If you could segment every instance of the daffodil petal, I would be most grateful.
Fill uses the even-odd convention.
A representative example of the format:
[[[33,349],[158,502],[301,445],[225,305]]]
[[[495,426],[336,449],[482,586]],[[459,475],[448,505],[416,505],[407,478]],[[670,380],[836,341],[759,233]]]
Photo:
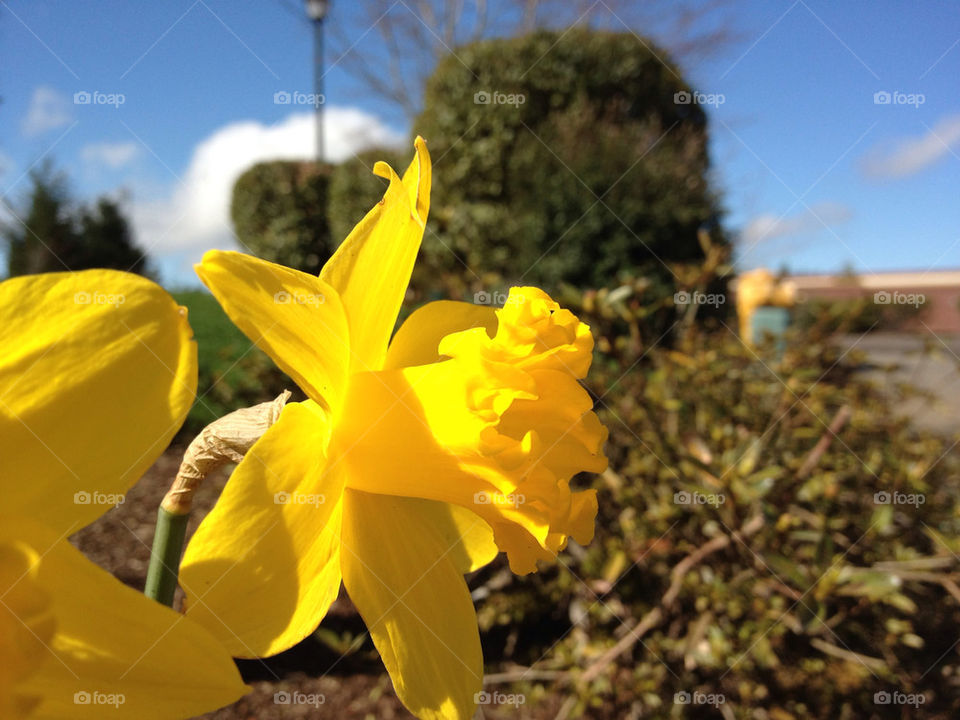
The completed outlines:
[[[451,558],[461,572],[465,574],[477,570],[491,562],[500,551],[495,542],[493,531],[485,521],[473,512],[457,505],[440,503],[444,508],[444,515],[449,514],[449,523],[444,518],[437,522],[437,529],[451,542],[456,542]]]
[[[396,369],[435,362],[439,359],[438,345],[445,335],[481,326],[492,336],[496,332],[497,320],[494,307],[456,301],[437,301],[428,303],[414,311],[400,327],[389,345],[384,369]],[[489,563],[498,553],[491,527],[474,513],[459,506],[440,502],[410,499],[419,504],[425,521],[433,524],[452,544],[458,533],[460,539],[456,550],[449,555],[463,573],[472,572]]]
[[[340,297],[334,289],[314,276],[236,252],[208,251],[196,269],[198,275],[211,291],[234,323],[315,401],[331,409],[339,406],[349,366],[349,337],[346,317]]]
[[[345,588],[365,621],[401,701],[419,718],[430,720],[470,720],[475,710],[474,697],[482,688],[483,663],[475,610],[461,572],[448,557],[451,546],[430,524],[416,523],[417,511],[405,498],[374,495],[348,489],[344,494],[343,546],[341,558]]]
[[[383,198],[354,229],[322,269],[320,279],[332,286],[340,293],[349,321],[351,345],[351,367],[357,371],[369,371],[381,368],[420,245],[428,212],[431,175],[431,161],[424,142],[419,136],[416,141],[416,156],[402,181],[386,163],[376,163],[374,173],[388,179],[390,184]]]
[[[442,358],[436,362],[370,373],[352,375],[346,404],[366,411],[346,414],[338,421],[334,453],[348,469],[348,486],[371,493],[429,499],[457,505],[482,517],[492,529],[497,546],[507,554],[511,569],[519,575],[535,571],[539,560],[553,560],[571,535],[581,543],[591,539],[597,506],[594,494],[573,494],[568,482],[580,471],[602,472],[608,463],[602,451],[607,432],[592,410],[592,398],[576,380],[588,371],[593,343],[588,327],[537,288],[514,288],[497,316],[496,333],[478,326],[444,336],[437,348]]]
[[[123,495],[167,446],[194,401],[197,379],[196,348],[186,314],[160,286],[139,276],[107,269],[17,277],[0,283],[0,478],[4,481],[3,512],[39,518],[59,532],[76,531],[122,500]]]
[[[336,469],[328,470],[324,452],[330,428],[319,406],[309,402],[288,404],[277,421],[251,449],[233,473],[212,512],[202,522],[189,543],[181,566],[180,583],[187,595],[187,615],[206,627],[236,657],[267,657],[289,648],[314,631],[338,593],[341,581],[339,555],[342,481]]]
[[[487,523],[475,513],[465,508],[448,503],[411,497],[404,498],[405,502],[402,507],[402,512],[408,516],[411,526],[430,525],[442,539],[444,547],[449,549],[446,555],[455,565],[463,575],[477,570],[491,562],[500,551],[494,540],[494,532]]]
[[[482,326],[491,336],[496,332],[497,319],[494,307],[455,301],[435,301],[422,306],[412,313],[397,331],[389,346],[384,369],[396,369],[435,362],[440,358],[438,348],[441,340],[447,335]]]
[[[27,696],[41,699],[29,718],[100,719],[116,712],[118,717],[153,718],[189,717],[227,705],[242,696],[247,691],[231,658],[214,637],[188,619],[129,588],[87,560],[81,553],[50,529],[25,519],[4,518],[0,526],[0,545],[16,543],[30,547],[38,561],[14,586],[0,589],[2,595],[16,592],[19,582],[31,582],[42,590],[48,602],[45,612],[53,621],[53,632],[45,635],[43,661],[19,683],[17,690]]]
[[[20,684],[44,663],[56,626],[55,619],[50,610],[50,596],[37,582],[40,554],[31,546],[18,539],[13,541],[0,539],[0,659],[0,717],[15,720],[25,719],[41,700],[41,696],[24,691]]]
[[[413,160],[405,172],[402,179],[404,187],[407,191],[410,202],[414,209],[422,225],[426,223],[429,211],[432,179],[432,162],[424,140],[421,136],[417,136],[414,142],[416,153]]]

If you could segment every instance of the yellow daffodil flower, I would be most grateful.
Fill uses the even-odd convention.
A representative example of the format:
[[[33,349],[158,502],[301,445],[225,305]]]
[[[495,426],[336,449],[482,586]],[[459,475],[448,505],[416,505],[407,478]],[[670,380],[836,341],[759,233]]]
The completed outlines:
[[[504,550],[515,573],[528,573],[563,548],[569,535],[582,544],[591,541],[597,507],[595,491],[571,492],[568,482],[575,473],[605,469],[602,447],[606,434],[578,380],[586,375],[594,344],[588,328],[536,288],[513,288],[503,309],[446,301],[431,303],[413,313],[390,341],[422,237],[429,206],[431,162],[423,140],[416,139],[417,156],[401,180],[387,164],[377,163],[374,172],[390,181],[383,200],[369,212],[316,277],[236,253],[211,251],[197,270],[233,321],[300,385],[310,399],[289,405],[238,466],[213,511],[204,519],[186,551],[180,579],[187,596],[187,615],[203,623],[238,656],[267,656],[290,647],[314,631],[338,593],[341,581],[364,619],[403,704],[422,718],[470,718],[484,669],[475,612],[464,576]]]
[[[123,500],[123,495],[167,446],[193,402],[197,380],[196,349],[185,314],[161,288],[146,279],[113,270],[27,276],[0,282],[0,718],[183,718],[226,705],[247,691],[229,655],[211,634],[194,622],[129,588],[86,559],[65,538]]]

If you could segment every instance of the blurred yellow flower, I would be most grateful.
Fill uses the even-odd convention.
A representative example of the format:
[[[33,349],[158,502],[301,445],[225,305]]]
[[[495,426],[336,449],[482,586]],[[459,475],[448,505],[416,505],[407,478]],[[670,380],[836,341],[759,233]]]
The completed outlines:
[[[592,539],[597,508],[595,491],[571,492],[568,482],[579,471],[601,472],[607,464],[601,448],[607,433],[592,410],[592,400],[578,382],[590,366],[593,343],[588,327],[536,288],[513,288],[503,309],[446,301],[431,303],[413,313],[390,341],[422,237],[429,207],[431,165],[424,141],[416,139],[417,155],[402,179],[381,162],[374,172],[390,181],[387,191],[316,277],[236,253],[208,252],[197,271],[234,322],[297,382],[310,399],[290,405],[239,465],[212,513],[202,523],[185,553],[180,582],[188,594],[187,615],[201,621],[238,656],[264,656],[283,651],[313,632],[338,594],[341,579],[366,623],[402,702],[422,718],[470,718],[482,685],[483,667],[476,616],[463,574],[482,566],[503,549],[515,573],[535,572],[537,560],[551,560],[571,536],[583,544]]]
[[[229,704],[247,691],[227,651],[204,628],[136,592],[87,560],[65,539],[122,500],[124,493],[167,446],[193,402],[196,385],[196,349],[184,311],[156,284],[131,274],[100,270],[24,277],[0,282],[0,655],[0,718],[155,718],[188,717]]]

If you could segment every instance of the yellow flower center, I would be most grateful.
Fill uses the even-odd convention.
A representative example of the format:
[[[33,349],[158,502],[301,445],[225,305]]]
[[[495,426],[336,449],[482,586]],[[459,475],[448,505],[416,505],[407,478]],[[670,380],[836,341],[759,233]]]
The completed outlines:
[[[350,469],[348,485],[366,491],[423,497],[456,503],[474,511],[492,527],[498,547],[507,553],[514,572],[534,572],[537,559],[551,560],[571,536],[583,544],[591,540],[597,504],[594,491],[572,493],[568,482],[579,471],[601,472],[607,465],[602,449],[607,432],[592,410],[592,400],[577,380],[587,374],[594,344],[588,327],[536,288],[512,288],[504,308],[497,311],[498,326],[493,338],[481,327],[447,335],[439,344],[440,362],[394,371],[361,374],[352,379],[350,408],[363,408],[368,414],[364,423],[356,419],[364,413],[349,411],[338,434],[349,439],[340,448]],[[382,462],[391,455],[395,466],[383,480],[371,479],[376,461]]]

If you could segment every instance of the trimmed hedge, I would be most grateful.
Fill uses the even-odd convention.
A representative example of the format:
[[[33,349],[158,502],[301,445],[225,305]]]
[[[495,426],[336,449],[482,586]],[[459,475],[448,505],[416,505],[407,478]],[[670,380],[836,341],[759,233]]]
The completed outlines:
[[[239,243],[259,257],[307,272],[316,274],[335,249],[341,239],[332,239],[327,218],[327,203],[331,168],[311,162],[275,161],[256,164],[239,177],[234,187],[231,204],[231,218]]]
[[[414,127],[426,138],[437,164],[431,227],[424,244],[425,258],[440,270],[465,273],[454,252],[472,269],[499,272],[507,281],[541,285],[550,291],[562,283],[593,287],[612,286],[620,273],[653,275],[674,284],[669,263],[703,258],[696,234],[703,226],[714,230],[715,241],[726,242],[716,231],[721,210],[708,181],[707,122],[701,105],[677,103],[674,95],[691,90],[664,52],[632,34],[573,29],[564,33],[542,32],[519,38],[486,40],[461,48],[441,62],[426,86],[425,108]]]

